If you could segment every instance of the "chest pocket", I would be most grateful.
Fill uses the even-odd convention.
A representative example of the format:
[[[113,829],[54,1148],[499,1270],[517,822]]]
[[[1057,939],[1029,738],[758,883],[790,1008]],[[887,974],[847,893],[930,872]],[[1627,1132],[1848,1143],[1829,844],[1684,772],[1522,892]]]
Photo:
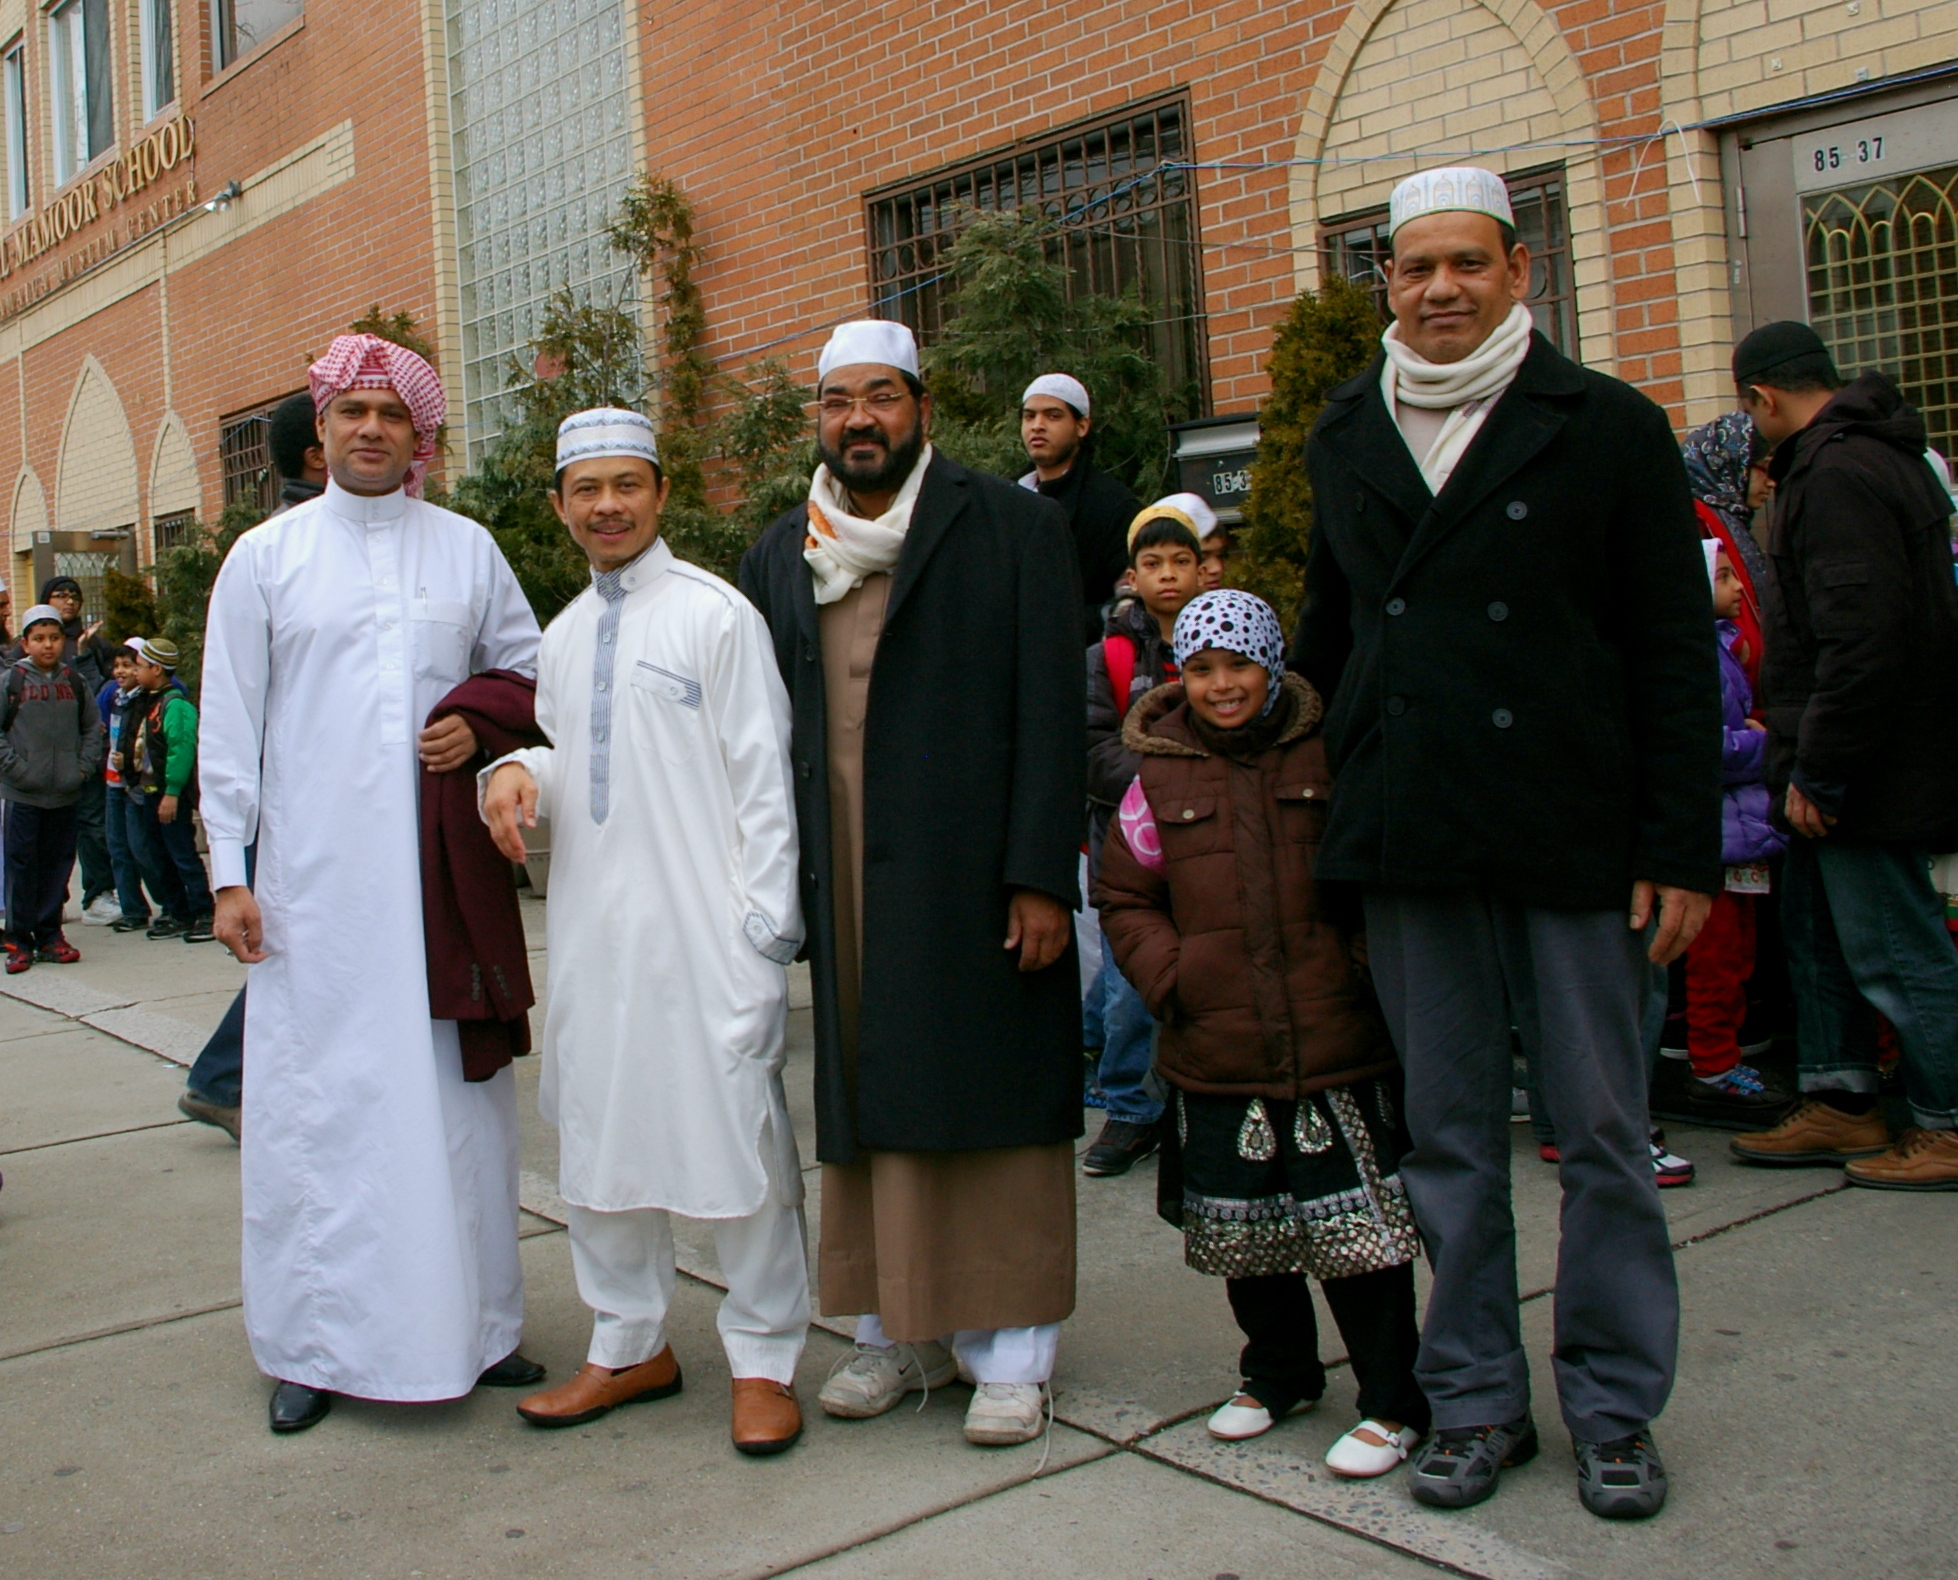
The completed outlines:
[[[435,679],[455,683],[467,678],[475,621],[474,611],[469,603],[415,598],[407,603],[415,673],[418,679]]]
[[[1278,784],[1273,793],[1278,804],[1281,827],[1285,836],[1293,842],[1317,844],[1325,826],[1330,787],[1328,783],[1292,781]]]
[[[671,763],[684,763],[693,757],[703,709],[702,689],[698,681],[640,659],[632,667],[629,680],[663,758]]]
[[[1170,797],[1154,809],[1165,861],[1172,863],[1186,857],[1203,855],[1230,848],[1228,818],[1219,815],[1223,802],[1216,796]]]

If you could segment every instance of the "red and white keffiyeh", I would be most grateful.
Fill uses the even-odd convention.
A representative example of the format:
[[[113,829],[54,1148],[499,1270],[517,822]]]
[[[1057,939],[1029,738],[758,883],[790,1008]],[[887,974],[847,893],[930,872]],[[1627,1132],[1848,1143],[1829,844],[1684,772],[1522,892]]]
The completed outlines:
[[[316,411],[323,411],[333,398],[349,389],[392,388],[408,407],[417,441],[404,487],[411,497],[421,498],[424,477],[434,456],[436,435],[446,416],[446,397],[438,374],[427,361],[413,351],[371,334],[337,335],[324,355],[309,368],[309,387]]]

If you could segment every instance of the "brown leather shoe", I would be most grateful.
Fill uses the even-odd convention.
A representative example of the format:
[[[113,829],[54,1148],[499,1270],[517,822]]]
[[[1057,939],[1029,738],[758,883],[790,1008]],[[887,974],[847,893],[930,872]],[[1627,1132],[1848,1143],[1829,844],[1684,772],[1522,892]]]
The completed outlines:
[[[1806,1099],[1791,1115],[1769,1130],[1732,1137],[1729,1150],[1738,1161],[1766,1165],[1838,1165],[1885,1151],[1891,1140],[1886,1121],[1876,1108],[1864,1116],[1851,1116],[1816,1099]]]
[[[666,1398],[681,1392],[682,1376],[669,1344],[651,1359],[618,1372],[589,1362],[569,1381],[526,1398],[517,1405],[519,1415],[541,1427],[565,1427],[596,1420],[621,1405]]]
[[[1914,1126],[1906,1129],[1893,1147],[1882,1154],[1846,1164],[1845,1175],[1854,1184],[1876,1188],[1918,1191],[1958,1190],[1958,1134],[1950,1130],[1929,1130]]]
[[[732,1438],[735,1448],[746,1455],[763,1456],[779,1453],[794,1445],[802,1433],[802,1416],[792,1387],[766,1378],[736,1378],[732,1380]]]

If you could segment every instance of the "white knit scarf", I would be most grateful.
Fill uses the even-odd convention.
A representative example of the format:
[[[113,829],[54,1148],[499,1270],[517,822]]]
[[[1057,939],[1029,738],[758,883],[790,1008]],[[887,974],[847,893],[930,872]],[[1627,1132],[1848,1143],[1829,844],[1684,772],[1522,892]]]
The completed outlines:
[[[1451,412],[1425,457],[1414,456],[1432,493],[1438,496],[1497,399],[1514,379],[1530,348],[1533,319],[1527,307],[1516,301],[1502,324],[1471,354],[1455,363],[1431,363],[1400,341],[1398,324],[1390,325],[1381,338],[1386,357],[1382,375],[1382,393],[1398,427],[1398,405]]]
[[[826,465],[819,465],[811,482],[808,498],[809,531],[803,553],[814,578],[814,601],[820,606],[838,602],[872,575],[895,569],[933,450],[928,443],[889,507],[880,517],[869,519],[850,513],[848,492],[832,477]]]

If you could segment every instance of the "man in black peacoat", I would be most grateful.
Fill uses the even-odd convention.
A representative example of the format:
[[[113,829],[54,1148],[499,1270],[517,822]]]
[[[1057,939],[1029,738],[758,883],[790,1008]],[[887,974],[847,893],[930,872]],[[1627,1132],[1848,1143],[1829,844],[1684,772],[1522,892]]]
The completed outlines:
[[[1648,1428],[1667,1400],[1676,1361],[1678,1306],[1669,1239],[1648,1150],[1646,1009],[1657,968],[1691,942],[1720,879],[1719,687],[1710,594],[1683,464],[1662,411],[1624,383],[1575,366],[1529,326],[1527,249],[1517,244],[1497,176],[1444,169],[1396,189],[1388,354],[1330,394],[1307,445],[1316,519],[1293,663],[1329,700],[1325,739],[1336,782],[1316,874],[1362,885],[1372,971],[1405,1068],[1410,1151],[1401,1169],[1435,1272],[1416,1373],[1433,1405],[1436,1434],[1413,1456],[1409,1485],[1420,1502],[1459,1508],[1491,1494],[1499,1467],[1534,1454],[1509,1198],[1512,1025],[1533,1058],[1561,1149],[1564,1198],[1556,1307],[1556,1381],[1564,1418],[1579,1449],[1579,1494],[1594,1514],[1651,1514],[1664,1502],[1666,1479]]]
[[[864,1150],[959,1151],[1056,1143],[1081,1135],[1080,993],[1072,941],[1058,964],[1026,974],[1003,946],[1011,891],[1028,888],[1075,907],[1085,786],[1085,701],[1074,546],[1059,508],[1024,489],[933,455],[895,572],[872,680],[865,732],[864,897],[861,1019],[854,1104],[844,1078],[837,1001],[823,670],[811,573],[804,559],[806,504],[776,520],[743,558],[738,584],[768,620],[793,708],[792,746],[816,1028],[817,1151],[824,1163],[850,1163]]]

